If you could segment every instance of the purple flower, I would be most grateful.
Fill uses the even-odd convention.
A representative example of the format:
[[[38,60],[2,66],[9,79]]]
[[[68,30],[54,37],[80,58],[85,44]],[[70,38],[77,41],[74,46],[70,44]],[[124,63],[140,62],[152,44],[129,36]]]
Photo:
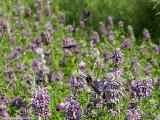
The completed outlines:
[[[151,73],[153,66],[150,64],[148,64],[144,69],[145,74],[147,75],[151,74]]]
[[[116,65],[123,64],[124,60],[124,56],[121,49],[119,48],[118,48],[114,51],[113,56],[113,63]]]
[[[16,19],[16,25],[18,28],[21,24],[18,18],[14,18]]]
[[[42,17],[41,12],[42,11],[38,11],[36,15],[36,20],[39,21],[40,21]]]
[[[16,50],[14,50],[10,55],[9,53],[8,58],[9,60],[14,59],[19,55],[20,55],[21,51],[22,51],[20,47],[17,47]]]
[[[81,69],[85,69],[86,65],[85,62],[81,61],[80,60],[79,67]]]
[[[102,22],[98,23],[100,24],[100,28],[99,29],[102,35],[105,36],[107,33],[105,26],[106,25]]]
[[[109,40],[112,41],[113,41],[114,37],[114,32],[110,32],[109,35]]]
[[[23,8],[22,7],[18,7],[18,15],[21,16],[22,16],[23,12]]]
[[[40,11],[42,10],[42,0],[38,0],[37,6],[37,10]]]
[[[84,20],[80,20],[80,26],[82,29],[85,25],[85,24]]]
[[[45,12],[47,16],[50,16],[51,14],[50,6],[48,5],[46,5]]]
[[[63,80],[64,76],[64,73],[61,71],[59,71],[55,78],[55,80],[59,81]]]
[[[64,37],[63,40],[64,47],[65,46],[71,43],[72,41],[72,39],[67,37]]]
[[[44,88],[39,90],[38,89],[37,94],[36,92],[33,96],[32,105],[34,109],[36,116],[37,117],[41,117],[46,118],[50,116],[51,114],[50,110],[50,106],[49,105],[51,100],[50,99],[50,95],[48,90]]]
[[[145,39],[150,39],[150,34],[148,30],[146,28],[145,30],[144,28],[143,33]]]
[[[86,89],[87,84],[85,78],[85,77],[72,76],[70,80],[70,83],[71,85],[74,89],[74,93],[77,94],[81,93],[82,92]]]
[[[73,96],[68,96],[70,97],[66,99],[64,103],[65,105],[64,109],[63,110],[65,114],[66,118],[66,120],[80,120],[81,118],[81,113],[80,106],[78,102]]]
[[[22,97],[15,97],[12,102],[12,105],[18,108],[22,107],[23,105],[23,101]]]
[[[145,93],[145,97],[150,97],[152,94],[153,85],[153,81],[150,76],[147,76],[146,81],[145,80],[146,84],[145,82],[146,86]]]
[[[146,81],[140,80],[137,81],[137,80],[132,81],[131,86],[131,94],[132,98],[134,98],[139,97],[142,101],[142,98],[145,98],[151,96],[153,87],[152,78],[151,80],[150,76],[147,76]]]
[[[56,111],[58,111],[62,110],[65,106],[65,104],[63,103],[60,104],[56,106]]]
[[[112,27],[113,25],[113,17],[112,16],[108,16],[108,26]]]
[[[9,114],[8,113],[6,104],[2,101],[0,101],[0,118],[3,118],[1,119],[7,120],[9,118]]]
[[[27,17],[31,17],[31,14],[32,12],[30,7],[29,7],[25,9],[25,12]]]
[[[94,46],[96,46],[99,41],[99,36],[97,32],[94,32],[92,38],[93,47]]]
[[[107,81],[103,84],[105,84],[105,89],[103,95],[104,98],[106,102],[106,103],[110,104],[108,103],[115,104],[119,104],[121,102],[122,96],[122,86],[123,88],[122,84],[122,80],[116,76],[115,75],[114,73],[109,73]]]
[[[130,49],[132,46],[132,41],[130,39],[126,39],[124,40],[123,40],[121,44],[122,48],[125,48]]]
[[[15,40],[13,32],[13,30],[9,29],[8,35],[9,37],[10,42],[12,45],[15,44]]]
[[[155,46],[154,49],[154,50],[156,54],[160,54],[160,47],[159,46]]]
[[[32,60],[32,69],[35,70],[40,69],[40,64],[41,64],[39,60],[35,58],[35,59]]]
[[[52,43],[52,39],[49,33],[43,33],[42,31],[41,36],[41,38],[44,45],[48,45]]]
[[[66,16],[62,13],[61,15],[60,13],[60,20],[62,24],[64,24],[66,20]]]
[[[142,116],[142,112],[140,108],[139,107],[136,109],[129,109],[128,111],[127,120],[141,120]]]
[[[43,65],[42,67],[41,65],[40,70],[39,68],[36,72],[36,83],[39,84],[44,84],[48,82],[47,76],[48,74],[48,72]]]
[[[113,73],[115,77],[120,78],[121,78],[122,74],[123,76],[124,69],[122,68],[114,68],[112,72]]]
[[[35,22],[33,28],[34,30],[38,30],[39,26],[39,23],[37,22]]]
[[[72,25],[68,25],[67,30],[69,32],[73,32],[74,29]]]
[[[40,37],[36,37],[36,39],[35,37],[33,41],[36,46],[39,47],[41,46],[41,38]]]
[[[31,74],[27,73],[26,72],[23,76],[23,80],[25,80],[28,85],[31,86],[32,86],[33,82],[33,76]]]
[[[110,59],[110,55],[108,50],[105,50],[103,54],[104,60],[106,62]]]

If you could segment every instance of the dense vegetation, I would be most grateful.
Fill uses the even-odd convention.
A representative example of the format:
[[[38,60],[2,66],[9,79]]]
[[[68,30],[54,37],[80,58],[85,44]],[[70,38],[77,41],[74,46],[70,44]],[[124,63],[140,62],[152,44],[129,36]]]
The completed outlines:
[[[158,44],[160,44],[159,33],[160,35],[160,26],[159,21],[160,23],[159,8],[159,0],[110,0],[64,0],[58,1],[60,0],[55,0],[57,6],[58,3],[58,5],[60,10],[64,11],[65,13],[68,17],[67,22],[71,24],[74,22],[78,24],[78,20],[80,19],[81,12],[84,10],[89,11],[91,12],[91,16],[86,25],[96,30],[98,29],[98,22],[101,21],[107,22],[107,16],[113,15],[112,16],[114,17],[114,21],[124,20],[125,24],[125,29],[128,24],[133,25],[134,31],[135,29],[135,34],[137,37],[141,37],[141,31],[143,28],[147,28],[151,32],[151,36],[155,38],[152,41]]]
[[[2,0],[0,4],[0,58],[1,56],[0,65],[0,119],[8,120],[9,119],[25,119],[73,120],[160,120],[160,46],[151,42],[153,40],[148,29],[148,23],[136,30],[140,37],[136,37],[132,25],[126,25],[130,22],[128,18],[127,14],[121,14],[120,10],[125,10],[124,5],[128,5],[127,0],[122,4],[115,0],[115,2],[107,0],[90,2],[89,0],[85,2],[68,0],[61,2],[57,1],[43,0],[34,1],[30,0],[26,2],[19,0],[13,0],[6,1]],[[135,13],[131,10],[135,15],[133,18],[138,21],[138,14],[145,14],[145,10],[140,12]],[[75,5],[80,5],[85,7],[85,11],[91,10],[91,12],[85,12],[81,13],[81,7]],[[117,4],[117,9],[111,8],[111,4]],[[119,10],[120,15],[113,17]],[[103,6],[103,2],[107,2],[107,6]],[[67,24],[74,20],[74,24]],[[102,11],[107,9],[106,14]],[[157,29],[156,25],[152,28]],[[94,30],[95,24],[97,28]],[[122,19],[126,17],[128,19]],[[140,28],[145,26],[145,28]]]

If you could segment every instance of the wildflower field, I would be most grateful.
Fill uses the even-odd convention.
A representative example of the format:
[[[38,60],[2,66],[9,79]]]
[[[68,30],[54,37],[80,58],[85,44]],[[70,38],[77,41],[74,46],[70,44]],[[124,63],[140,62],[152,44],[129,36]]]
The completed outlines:
[[[132,25],[127,25],[121,20],[115,21],[112,15],[106,17],[107,21],[99,21],[97,31],[86,25],[92,14],[90,11],[83,11],[79,18],[78,25],[72,24],[68,24],[67,20],[68,16],[62,11],[52,5],[55,0],[33,0],[31,3],[23,0],[1,0],[0,3],[0,85],[0,119],[5,120],[92,120],[160,120],[160,45],[152,43],[152,37],[147,27],[141,30],[141,37],[136,37]]]

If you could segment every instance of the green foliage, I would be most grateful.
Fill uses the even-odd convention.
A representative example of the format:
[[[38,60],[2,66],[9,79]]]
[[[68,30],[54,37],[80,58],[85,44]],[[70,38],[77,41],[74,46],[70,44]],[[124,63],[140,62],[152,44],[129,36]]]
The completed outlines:
[[[151,33],[152,37],[157,37],[160,32],[160,27],[159,22],[160,18],[154,14],[156,14],[156,11],[152,9],[154,5],[150,2],[147,0],[100,0],[60,0],[62,1],[56,0],[56,5],[58,5],[60,9],[64,11],[66,13],[67,17],[68,23],[72,24],[74,21],[78,26],[82,11],[82,10],[91,11],[91,16],[88,22],[87,23],[88,27],[91,27],[92,24],[93,29],[98,29],[98,22],[101,21],[105,21],[106,23],[107,18],[109,15],[113,16],[115,22],[117,22],[119,20],[123,20],[125,23],[125,25],[131,24],[134,28],[136,36],[141,36],[142,32],[141,32],[143,28],[148,28]],[[156,38],[154,42],[159,43],[160,40]],[[159,0],[157,0],[157,3],[156,6],[160,5],[159,4]],[[156,0],[152,0],[155,1],[156,1]]]

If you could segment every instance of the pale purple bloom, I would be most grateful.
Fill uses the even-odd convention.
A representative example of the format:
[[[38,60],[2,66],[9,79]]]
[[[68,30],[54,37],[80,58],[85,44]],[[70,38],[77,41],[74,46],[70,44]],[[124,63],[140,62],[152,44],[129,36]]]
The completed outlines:
[[[9,60],[14,59],[19,56],[22,50],[20,47],[17,47],[12,53],[8,55],[8,59],[11,59]]]
[[[104,60],[106,62],[110,59],[110,55],[108,50],[105,50],[103,54]]]
[[[113,41],[114,37],[114,32],[110,32],[109,35],[109,40],[112,41]]]
[[[81,69],[85,69],[86,65],[85,62],[81,61],[80,60],[79,67]]]
[[[70,97],[66,99],[64,103],[65,105],[64,109],[63,110],[65,114],[66,118],[66,120],[81,120],[81,111],[80,106],[77,100],[72,96],[70,96]]]
[[[55,80],[59,81],[63,80],[64,76],[64,73],[61,71],[59,71],[55,78]]]
[[[97,32],[94,32],[92,36],[92,40],[93,46],[96,46],[99,41],[99,36]]]
[[[10,44],[13,44],[11,45],[15,44],[16,41],[13,33],[13,30],[9,29],[8,33]]]
[[[160,54],[160,47],[159,46],[155,46],[154,49],[154,50],[156,54]]]
[[[22,16],[23,12],[23,8],[22,7],[18,7],[18,15],[21,16]]]
[[[38,30],[39,26],[39,23],[37,22],[35,22],[33,28],[34,30]]]
[[[144,69],[145,74],[147,75],[151,74],[151,73],[153,66],[150,64],[148,64]]]
[[[85,24],[84,20],[80,20],[80,26],[82,29],[85,25]]]
[[[37,5],[37,10],[40,11],[42,10],[42,0],[38,0]]]
[[[40,64],[41,64],[39,60],[35,58],[35,59],[32,60],[32,69],[35,70],[40,69]]]
[[[41,12],[42,11],[38,11],[36,15],[36,20],[39,21],[40,21],[42,17]]]
[[[4,119],[5,120],[9,119],[9,116],[6,104],[4,102],[0,101],[0,118]]]
[[[36,117],[41,117],[46,118],[50,116],[51,114],[50,107],[49,105],[51,100],[50,97],[49,91],[45,88],[38,90],[37,93],[33,94],[32,106],[33,106],[35,113]]]
[[[46,5],[45,12],[47,16],[50,16],[51,14],[50,6],[48,5]]]
[[[68,25],[67,28],[68,33],[69,32],[73,32],[74,29],[72,25]]]
[[[124,40],[123,40],[121,44],[122,48],[125,48],[130,49],[132,46],[132,41],[130,39],[126,39]]]
[[[60,20],[62,24],[64,24],[66,20],[66,16],[62,13],[61,15],[60,13]]]
[[[105,36],[107,33],[105,26],[106,25],[102,22],[98,23],[100,24],[100,28],[99,29],[102,35]]]
[[[116,65],[123,64],[124,60],[124,56],[122,50],[119,48],[118,48],[114,51],[113,56],[113,63]]]
[[[136,80],[132,81],[131,86],[131,92],[132,98],[134,98],[139,97],[142,101],[142,98],[145,98],[151,96],[153,87],[152,80],[149,75],[148,77],[147,75],[146,81],[142,80],[137,80],[139,81]]]
[[[78,94],[82,92],[86,89],[87,85],[87,83],[85,77],[71,76],[70,81],[70,83],[74,90],[73,90],[75,94]]]
[[[40,37],[36,37],[35,39],[34,37],[34,44],[38,46],[36,47],[40,47],[41,45],[41,38]]]
[[[108,25],[111,26],[113,25],[113,17],[112,16],[108,16]]]
[[[31,17],[31,14],[32,12],[30,7],[29,7],[25,9],[25,12],[27,17]]]
[[[50,34],[48,33],[41,33],[41,38],[44,45],[48,45],[52,43],[52,39]]]
[[[145,39],[150,39],[150,34],[148,30],[146,28],[145,30],[144,28],[143,33]]]
[[[22,97],[15,97],[12,102],[12,105],[18,108],[22,107],[24,103],[23,104],[23,100]]]
[[[33,76],[31,74],[27,73],[26,72],[23,76],[23,80],[25,80],[28,85],[31,86],[33,85]]]
[[[139,107],[136,109],[129,109],[128,111],[127,120],[141,120],[142,118],[142,111]]]

